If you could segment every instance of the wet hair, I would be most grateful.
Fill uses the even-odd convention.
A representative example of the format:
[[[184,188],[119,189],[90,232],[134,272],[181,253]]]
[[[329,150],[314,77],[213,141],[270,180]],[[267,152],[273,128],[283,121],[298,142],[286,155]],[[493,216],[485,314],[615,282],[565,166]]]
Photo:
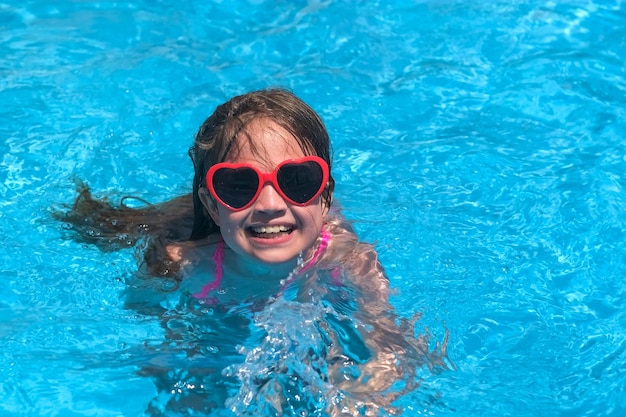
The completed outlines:
[[[314,110],[288,90],[273,88],[252,92],[234,97],[218,107],[199,128],[189,152],[194,168],[193,192],[162,203],[135,208],[124,204],[126,197],[116,206],[107,199],[94,198],[88,186],[81,181],[77,181],[78,196],[71,207],[53,211],[53,217],[65,223],[65,229],[70,230],[74,240],[96,245],[100,250],[109,251],[135,246],[138,241],[146,241],[142,248],[143,266],[148,275],[178,277],[180,265],[170,260],[166,254],[167,241],[198,240],[219,232],[219,227],[214,223],[199,198],[198,191],[205,186],[205,176],[211,166],[228,158],[235,158],[242,145],[242,140],[250,139],[245,129],[255,120],[270,120],[283,128],[293,136],[304,154],[321,157],[331,168],[330,140],[324,124]],[[322,197],[325,208],[330,208],[334,182],[332,175]],[[259,152],[254,143],[250,142],[252,152]]]
[[[330,140],[326,129],[321,119],[312,108],[287,90],[275,88],[257,91],[234,97],[227,102],[217,107],[215,111],[202,125],[196,135],[194,145],[188,150],[194,166],[193,193],[194,223],[190,238],[192,240],[203,238],[219,230],[218,226],[211,219],[201,201],[198,193],[201,187],[205,187],[205,176],[211,166],[224,161],[228,158],[235,158],[242,145],[241,141],[248,139],[253,152],[259,152],[247,134],[246,129],[254,121],[262,119],[270,120],[288,131],[296,140],[304,155],[313,155],[322,158],[331,168]],[[332,192],[334,188],[334,180],[330,174],[328,187],[324,191],[322,195],[325,206],[329,208],[331,204]]]

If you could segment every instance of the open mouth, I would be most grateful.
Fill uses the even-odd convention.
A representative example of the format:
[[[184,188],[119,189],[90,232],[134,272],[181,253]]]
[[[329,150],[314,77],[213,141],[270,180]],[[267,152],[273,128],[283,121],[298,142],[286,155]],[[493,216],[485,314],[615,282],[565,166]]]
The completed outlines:
[[[258,226],[250,227],[249,229],[252,236],[260,238],[269,239],[279,237],[284,235],[289,234],[295,229],[290,226],[281,225],[279,226]]]

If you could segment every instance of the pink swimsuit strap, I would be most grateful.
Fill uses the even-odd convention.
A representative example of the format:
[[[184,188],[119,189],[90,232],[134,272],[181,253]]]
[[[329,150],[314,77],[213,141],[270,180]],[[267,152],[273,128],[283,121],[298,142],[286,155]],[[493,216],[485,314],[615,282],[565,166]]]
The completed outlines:
[[[215,279],[202,287],[200,292],[193,294],[194,297],[200,299],[206,299],[209,293],[220,288],[223,276],[223,263],[225,243],[222,239],[218,244],[213,255],[213,260],[215,264]],[[291,282],[296,274],[305,272],[315,264],[328,245],[331,236],[323,227],[321,234],[321,240],[313,256],[304,265],[296,267],[289,276],[284,285],[285,286]],[[333,279],[337,281],[338,272],[333,271]]]
[[[196,298],[201,299],[205,299],[210,291],[216,290],[220,287],[223,276],[223,261],[225,244],[223,240],[218,243],[213,256],[213,260],[215,264],[215,276],[214,280],[207,284],[203,286],[200,292],[192,295]]]

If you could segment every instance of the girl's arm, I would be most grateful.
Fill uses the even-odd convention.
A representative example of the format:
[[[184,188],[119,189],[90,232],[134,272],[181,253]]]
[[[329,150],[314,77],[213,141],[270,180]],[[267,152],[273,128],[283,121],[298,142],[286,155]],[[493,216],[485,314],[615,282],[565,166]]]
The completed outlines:
[[[398,318],[389,300],[390,289],[389,282],[374,246],[370,244],[359,242],[353,230],[345,220],[340,219],[330,221],[327,227],[333,236],[328,248],[328,263],[339,265],[342,271],[340,284],[350,288],[356,305],[353,316],[363,342],[370,352],[371,356],[366,362],[358,365],[360,375],[347,378],[343,371],[344,365],[340,363],[331,366],[330,372],[334,385],[362,400],[369,408],[388,407],[394,394],[386,392],[401,380],[409,390],[413,386],[416,370],[427,361],[428,352],[427,343],[421,338],[413,336],[413,327],[406,324],[409,320]]]

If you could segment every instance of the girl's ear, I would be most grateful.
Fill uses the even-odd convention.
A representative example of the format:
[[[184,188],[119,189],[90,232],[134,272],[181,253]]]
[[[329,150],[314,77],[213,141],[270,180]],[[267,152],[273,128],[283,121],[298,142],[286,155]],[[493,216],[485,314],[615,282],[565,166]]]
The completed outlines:
[[[220,226],[219,221],[219,215],[217,206],[215,202],[211,196],[206,188],[200,188],[198,191],[198,195],[200,200],[214,222],[218,227]]]

